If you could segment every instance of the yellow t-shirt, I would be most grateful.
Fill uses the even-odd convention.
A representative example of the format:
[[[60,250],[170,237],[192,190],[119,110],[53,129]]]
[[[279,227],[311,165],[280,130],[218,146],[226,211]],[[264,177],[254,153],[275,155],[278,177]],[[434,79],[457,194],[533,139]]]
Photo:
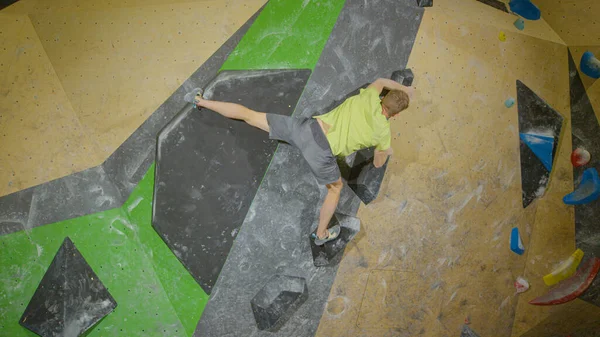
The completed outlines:
[[[391,144],[390,124],[386,117],[382,114],[382,109],[380,101],[379,94],[375,88],[360,89],[360,94],[351,97],[347,99],[340,105],[333,110],[323,115],[315,116],[330,126],[326,136],[334,155],[346,156],[360,149],[376,146],[376,149],[382,151],[387,150]]]

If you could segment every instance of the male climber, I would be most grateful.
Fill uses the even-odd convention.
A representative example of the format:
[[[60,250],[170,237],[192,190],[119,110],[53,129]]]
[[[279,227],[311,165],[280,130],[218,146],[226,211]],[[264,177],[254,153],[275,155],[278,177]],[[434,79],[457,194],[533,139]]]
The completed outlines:
[[[318,228],[313,237],[317,246],[337,238],[340,232],[340,226],[327,228],[338,204],[343,184],[335,156],[346,156],[358,150],[374,146],[376,147],[373,163],[375,167],[382,167],[392,153],[389,119],[408,107],[411,89],[389,79],[379,78],[365,89],[361,89],[359,94],[346,99],[342,104],[326,114],[309,118],[298,118],[254,111],[239,104],[207,100],[202,97],[202,92],[197,90],[187,95],[186,100],[193,101],[198,108],[203,107],[214,111],[228,118],[242,120],[250,125],[268,132],[271,139],[286,142],[298,148],[309,165],[319,184],[325,185],[328,191],[320,212]],[[384,99],[379,98],[384,88],[389,90]]]

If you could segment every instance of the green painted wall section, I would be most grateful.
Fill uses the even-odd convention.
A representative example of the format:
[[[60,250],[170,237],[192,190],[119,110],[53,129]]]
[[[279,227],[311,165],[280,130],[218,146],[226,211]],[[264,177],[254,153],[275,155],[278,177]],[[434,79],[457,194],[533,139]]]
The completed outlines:
[[[344,4],[346,0],[271,0],[266,6],[224,64],[220,70],[285,69],[314,69]]]
[[[69,236],[89,264],[118,303],[118,307],[90,332],[88,336],[192,336],[208,297],[163,242],[151,226],[151,204],[154,180],[154,164],[122,207],[74,219],[63,221],[0,237],[0,319],[0,336],[37,336],[17,323],[20,318],[50,263],[65,237]]]

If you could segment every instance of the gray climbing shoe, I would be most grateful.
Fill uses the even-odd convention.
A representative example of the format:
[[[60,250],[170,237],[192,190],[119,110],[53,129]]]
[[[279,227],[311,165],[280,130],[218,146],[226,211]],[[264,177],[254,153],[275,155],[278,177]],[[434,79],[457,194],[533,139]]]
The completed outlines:
[[[328,229],[328,231],[329,235],[325,238],[318,238],[318,237],[315,232],[313,235],[314,241],[317,246],[321,246],[327,242],[337,239],[340,233],[341,229],[340,225],[336,225]]]
[[[196,88],[191,91],[187,93],[186,94],[184,97],[184,101],[188,102],[189,103],[196,104],[198,100],[196,99],[198,98],[202,98],[203,92],[204,91],[200,88]]]

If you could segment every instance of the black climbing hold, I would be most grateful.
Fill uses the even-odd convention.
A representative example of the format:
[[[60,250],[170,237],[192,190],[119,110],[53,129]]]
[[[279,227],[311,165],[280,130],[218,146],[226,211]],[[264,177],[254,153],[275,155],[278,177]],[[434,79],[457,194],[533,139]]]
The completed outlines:
[[[405,86],[411,86],[413,82],[414,76],[412,71],[410,68],[406,69],[405,69],[394,71],[391,76],[391,79]]]
[[[254,297],[251,301],[251,305],[258,329],[273,332],[279,330],[301,305],[305,302],[308,297],[308,290],[305,278],[285,275],[274,275]]]
[[[206,108],[199,111],[189,104],[158,134],[157,145],[153,215],[152,224],[157,232],[207,294],[211,292],[249,208],[277,146],[277,142],[269,140],[268,134],[243,122],[228,119]],[[242,104],[252,109],[286,115],[291,115],[310,75],[310,70],[254,70],[250,71],[223,71],[205,88],[203,96],[208,99],[226,101]]]
[[[364,204],[368,204],[376,199],[387,167],[387,161],[382,167],[377,168],[373,165],[374,153],[374,148],[368,148],[356,152],[356,155],[352,163],[349,176],[347,177],[348,185],[361,200]]]
[[[63,242],[36,290],[19,322],[23,326],[41,336],[78,336],[82,334],[108,314],[118,305],[111,295],[77,249],[71,240],[67,237]]]
[[[358,218],[338,213],[335,213],[330,222],[329,227],[340,225],[341,229],[338,239],[330,241],[320,246],[315,245],[313,237],[310,238],[311,245],[311,249],[315,266],[320,267],[325,266],[339,262],[340,253],[344,250],[346,246],[356,235],[360,230],[360,221]]]
[[[420,7],[432,7],[433,3],[433,0],[417,0],[417,5]]]
[[[522,134],[537,134],[554,138],[554,147],[552,151],[552,158],[555,158],[555,153],[559,143],[559,138],[564,120],[562,116],[529,88],[517,79],[517,99],[518,103],[519,131]],[[530,148],[521,141],[520,146],[521,170],[522,200],[524,208],[528,206],[532,201],[543,195],[549,180],[550,173],[544,166],[538,157],[532,152]]]

